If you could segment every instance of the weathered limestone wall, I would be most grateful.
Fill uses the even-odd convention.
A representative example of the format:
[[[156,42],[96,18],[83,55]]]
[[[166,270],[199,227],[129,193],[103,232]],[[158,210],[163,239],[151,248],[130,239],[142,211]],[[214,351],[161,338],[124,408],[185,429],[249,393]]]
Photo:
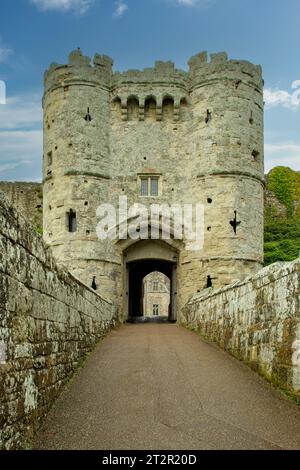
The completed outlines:
[[[92,349],[97,342],[115,323],[116,314],[113,304],[88,289],[68,273],[58,268],[50,252],[45,247],[41,239],[0,193],[0,449],[20,448],[27,442],[38,425],[40,419],[50,407],[64,385],[71,376],[87,353]]]
[[[289,263],[276,263],[261,270],[258,274],[243,281],[215,291],[208,290],[192,297],[183,310],[181,320],[184,325],[198,332],[216,343],[235,356],[244,361],[271,381],[282,388],[287,389],[295,395],[300,396],[300,312],[299,305],[300,283],[300,260]]]
[[[6,196],[10,203],[20,211],[32,224],[37,230],[41,231],[43,226],[43,189],[41,183],[27,182],[0,182],[0,189]]]

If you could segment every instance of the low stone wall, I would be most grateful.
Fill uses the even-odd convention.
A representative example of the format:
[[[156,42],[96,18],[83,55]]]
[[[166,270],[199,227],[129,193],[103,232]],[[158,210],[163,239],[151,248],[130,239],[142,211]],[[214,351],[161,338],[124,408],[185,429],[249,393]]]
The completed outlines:
[[[26,447],[41,418],[49,408],[67,381],[72,375],[82,360],[98,341],[116,322],[117,316],[113,304],[102,298],[78,281],[68,273],[57,267],[51,254],[45,247],[42,240],[0,193],[0,449],[16,449]]]
[[[198,332],[210,340],[215,342],[231,354],[247,363],[274,384],[288,391],[296,397],[300,397],[300,311],[299,306],[300,282],[300,259],[290,263],[276,263],[263,269],[256,275],[248,278],[244,281],[215,291],[207,290],[192,297],[182,312],[181,321],[183,325]]]

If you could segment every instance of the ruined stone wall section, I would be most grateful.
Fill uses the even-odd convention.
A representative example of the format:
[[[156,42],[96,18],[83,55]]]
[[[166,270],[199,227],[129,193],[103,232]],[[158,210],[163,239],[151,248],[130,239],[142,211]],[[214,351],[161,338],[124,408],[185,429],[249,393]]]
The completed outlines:
[[[187,327],[198,332],[208,339],[215,342],[227,351],[248,364],[276,385],[290,392],[296,396],[300,397],[300,366],[299,355],[300,333],[300,312],[299,307],[300,281],[300,262],[297,260],[290,263],[276,263],[263,269],[255,275],[235,284],[213,291],[209,289],[193,296],[183,309],[181,323]]]
[[[67,272],[57,267],[53,257],[40,238],[22,216],[13,209],[1,192],[0,199],[0,449],[15,449],[24,446],[38,425],[40,418],[44,415],[85,356],[115,323],[117,313],[113,304],[96,294],[78,281]]]
[[[31,222],[35,229],[41,232],[43,225],[43,189],[41,183],[25,182],[0,182],[0,191],[4,193],[11,204],[15,207]]]

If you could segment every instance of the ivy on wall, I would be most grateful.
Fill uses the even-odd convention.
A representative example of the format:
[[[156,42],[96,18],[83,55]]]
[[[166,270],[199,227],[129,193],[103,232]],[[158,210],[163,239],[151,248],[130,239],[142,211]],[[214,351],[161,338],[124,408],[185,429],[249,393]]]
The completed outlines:
[[[267,187],[275,196],[277,200],[285,206],[286,210],[285,216],[278,209],[274,203],[269,204],[266,201],[265,212],[265,234],[264,232],[265,244],[264,248],[265,254],[265,265],[278,261],[291,261],[299,256],[300,252],[300,173],[297,172],[287,167],[280,166],[272,169],[267,176]]]

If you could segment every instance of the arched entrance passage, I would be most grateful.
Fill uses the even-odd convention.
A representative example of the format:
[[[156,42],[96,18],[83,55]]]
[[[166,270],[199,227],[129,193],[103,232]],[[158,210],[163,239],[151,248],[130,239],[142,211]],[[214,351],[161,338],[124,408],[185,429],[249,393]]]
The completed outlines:
[[[149,274],[156,271],[161,273],[168,277],[170,281],[170,306],[168,314],[169,321],[175,320],[175,312],[171,310],[175,309],[175,304],[171,294],[173,290],[172,287],[174,267],[174,263],[169,261],[153,259],[147,259],[145,260],[133,261],[127,265],[129,280],[128,305],[128,318],[130,319],[136,317],[143,316],[147,313],[144,312],[143,295],[143,279]],[[177,295],[174,292],[173,295]]]
[[[177,285],[177,268],[178,252],[175,248],[160,240],[147,240],[140,241],[132,245],[123,252],[124,256],[125,277],[124,281],[125,293],[125,318],[128,320],[144,315],[143,296],[143,279],[149,274],[156,271],[161,273],[168,277],[170,281],[170,304],[168,317],[169,321],[176,321],[176,307]]]

